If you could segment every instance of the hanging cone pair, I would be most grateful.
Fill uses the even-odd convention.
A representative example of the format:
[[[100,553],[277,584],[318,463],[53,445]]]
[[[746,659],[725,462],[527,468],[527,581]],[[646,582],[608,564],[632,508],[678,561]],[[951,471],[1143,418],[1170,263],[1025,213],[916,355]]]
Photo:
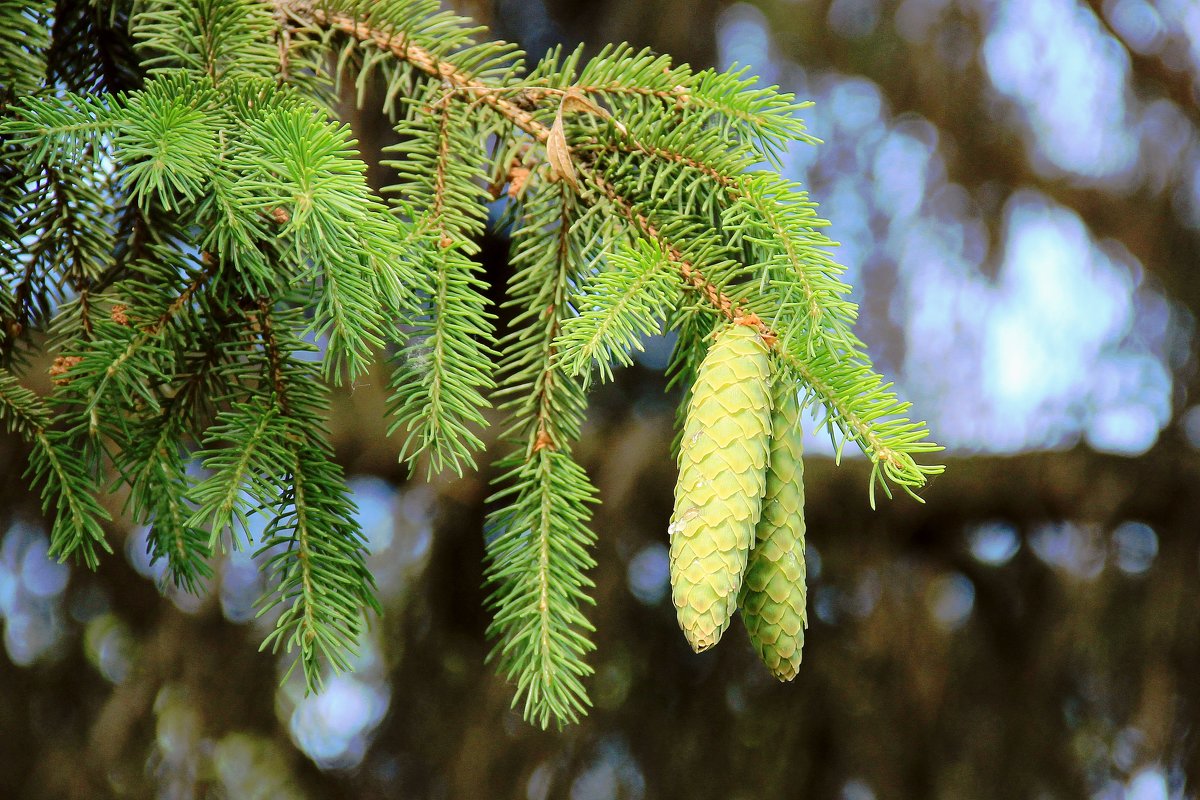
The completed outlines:
[[[735,324],[719,333],[697,373],[681,439],[674,513],[669,527],[672,597],[684,635],[697,653],[718,643],[739,604],[751,639],[770,671],[784,681],[794,677],[800,662],[805,624],[804,522],[799,407],[794,388],[779,380],[773,394],[770,388],[770,364],[767,347],[752,326]]]

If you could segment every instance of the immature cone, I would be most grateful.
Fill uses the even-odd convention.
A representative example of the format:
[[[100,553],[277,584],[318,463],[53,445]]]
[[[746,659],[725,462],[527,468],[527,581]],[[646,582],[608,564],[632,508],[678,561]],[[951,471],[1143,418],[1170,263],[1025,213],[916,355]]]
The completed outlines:
[[[805,532],[801,429],[798,422],[799,408],[795,385],[780,379],[773,393],[772,435],[762,512],[756,531],[756,544],[750,555],[740,600],[742,617],[752,642],[766,665],[778,679],[788,681],[796,676],[801,659],[807,620],[806,611]]]
[[[682,630],[696,653],[716,645],[733,615],[761,509],[765,485],[770,420],[769,367],[766,347],[753,328],[736,324],[719,333],[698,371],[679,449],[679,477],[675,493],[675,509],[669,529],[672,596]]]

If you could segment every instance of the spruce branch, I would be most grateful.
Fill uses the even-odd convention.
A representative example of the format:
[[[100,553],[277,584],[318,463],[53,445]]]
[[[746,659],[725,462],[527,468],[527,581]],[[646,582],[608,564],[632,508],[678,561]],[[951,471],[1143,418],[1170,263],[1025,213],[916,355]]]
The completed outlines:
[[[845,297],[852,289],[839,278],[844,269],[830,258],[826,250],[834,245],[818,230],[829,223],[816,217],[815,206],[798,186],[769,173],[750,171],[759,154],[745,147],[732,146],[711,127],[697,131],[692,128],[653,120],[631,126],[627,135],[617,137],[593,135],[585,152],[594,156],[593,166],[623,198],[642,198],[651,205],[645,215],[668,221],[691,214],[703,227],[719,230],[726,246],[742,250],[745,263],[741,272],[759,280],[764,317],[786,339],[797,335],[805,339],[811,356],[818,345],[827,345],[852,358],[864,348],[852,331],[858,308]],[[715,274],[712,262],[698,253],[694,242],[700,238],[712,239],[707,230],[699,236],[670,232],[672,242],[688,242],[689,260],[704,266],[710,280]]]
[[[110,313],[110,319],[99,324],[99,335],[95,335],[86,347],[71,354],[77,361],[74,369],[79,378],[66,385],[66,394],[80,398],[85,412],[95,418],[99,417],[97,410],[108,402],[108,392],[115,391],[120,397],[118,408],[140,405],[156,412],[159,408],[159,388],[170,380],[175,355],[165,334],[168,326],[180,315],[190,312],[195,295],[218,273],[219,264],[210,257],[202,257],[200,270],[190,270],[191,265],[178,265],[181,273],[193,272],[180,292],[150,313],[150,320],[139,326],[131,325],[126,314],[127,306],[121,305],[119,313]],[[149,304],[144,301],[135,304],[139,316]],[[154,288],[161,292],[161,283]]]
[[[488,632],[498,640],[491,656],[499,661],[501,672],[516,684],[514,704],[521,703],[525,718],[546,728],[551,720],[576,722],[590,704],[581,679],[594,671],[582,658],[595,648],[587,634],[594,629],[581,610],[593,601],[587,592],[593,584],[583,573],[595,565],[589,550],[595,539],[587,528],[594,491],[581,467],[566,453],[543,447],[526,460],[517,460],[502,477],[510,486],[489,498],[502,506],[490,519],[494,537],[489,543],[489,583],[495,587],[487,601],[496,610]]]
[[[145,0],[136,17],[132,31],[137,40],[136,50],[142,58],[142,66],[150,72],[183,68],[217,86],[226,79],[245,77],[273,78],[278,65],[278,50],[271,45],[277,22],[272,9],[257,0],[193,0],[183,3],[166,0]]]
[[[563,366],[573,374],[587,377],[593,363],[599,371],[602,382],[611,380],[613,363],[627,366],[632,363],[631,351],[644,349],[641,343],[643,337],[659,333],[679,295],[678,270],[653,243],[642,241],[636,249],[618,246],[608,256],[609,268],[588,278],[574,300],[580,309],[579,316],[565,321],[559,342]]]
[[[942,468],[917,465],[916,457],[938,449],[871,364],[853,329],[856,313],[815,207],[799,186],[760,168],[793,142],[810,142],[793,96],[757,84],[745,71],[695,71],[658,54],[617,45],[592,58],[554,51],[525,73],[522,53],[430,0],[146,0],[114,5],[67,0],[20,16],[37,53],[0,31],[0,229],[0,420],[30,441],[32,481],[55,512],[51,551],[94,565],[104,544],[97,483],[126,484],[131,519],[151,525],[148,547],[178,586],[196,592],[210,574],[214,550],[252,545],[271,586],[258,604],[276,625],[262,646],[295,654],[310,689],[320,688],[323,664],[346,668],[375,600],[363,533],[327,438],[330,386],[363,373],[386,347],[394,368],[389,383],[390,431],[404,429],[401,459],[462,473],[481,452],[490,402],[503,420],[486,529],[490,656],[516,687],[514,702],[537,725],[577,720],[586,711],[594,534],[589,527],[596,491],[572,453],[585,417],[587,380],[594,370],[604,379],[664,326],[678,336],[667,375],[688,399],[717,330],[731,330],[764,371],[769,349],[777,378],[819,410],[838,450],[852,439],[873,461],[871,485],[913,491]],[[398,176],[384,203],[371,192],[349,128],[339,123],[329,87],[352,74],[361,100],[372,75],[385,83],[383,106],[400,138],[384,161]],[[478,249],[488,226],[512,236],[507,329],[497,338]],[[46,403],[21,386],[14,373],[43,332],[57,355]],[[44,78],[13,60],[50,53]],[[22,96],[4,92],[2,78],[11,75]],[[120,28],[112,48],[99,40]]]
[[[593,671],[584,658],[594,647],[587,634],[593,630],[582,609],[593,602],[587,591],[594,585],[585,574],[595,563],[589,551],[596,538],[587,526],[596,491],[570,452],[578,436],[586,402],[583,384],[561,368],[555,347],[562,324],[574,315],[569,301],[576,283],[586,229],[578,227],[578,212],[572,191],[562,183],[546,184],[544,168],[535,176],[515,223],[513,262],[516,270],[510,282],[508,305],[517,312],[501,344],[503,381],[497,394],[509,421],[503,438],[510,452],[497,461],[496,492],[489,500],[497,506],[488,519],[488,603],[494,614],[488,635],[496,641],[490,655],[517,688],[512,705],[521,705],[525,718],[545,728],[551,722],[576,721],[591,703],[580,679]]]
[[[863,393],[846,391],[849,374],[861,378],[874,375],[869,363],[845,360],[835,353],[821,353],[810,362],[806,344],[798,352],[793,340],[784,340],[756,314],[735,301],[711,283],[649,219],[628,204],[603,178],[588,176],[597,187],[605,189],[609,201],[649,239],[658,243],[683,276],[726,320],[752,326],[787,367],[804,382],[812,397],[826,407],[831,433],[834,425],[847,437],[855,441],[875,465],[870,488],[873,504],[875,479],[887,478],[916,498],[914,488],[924,485],[929,475],[940,474],[944,467],[917,465],[913,454],[941,450],[938,446],[924,443],[929,435],[924,423],[911,423],[901,416],[908,408],[879,379],[863,383],[853,388],[870,390]],[[887,422],[887,428],[881,430],[878,421],[894,415],[900,418]],[[884,482],[884,490],[890,497],[890,490]]]
[[[475,240],[484,228],[483,170],[478,145],[480,132],[459,107],[440,96],[440,87],[430,86],[408,104],[410,115],[396,127],[410,139],[388,150],[403,157],[385,161],[397,170],[399,182],[388,190],[399,195],[398,209],[414,217],[407,254],[424,266],[423,297],[410,334],[398,354],[390,388],[389,411],[395,418],[388,431],[405,430],[400,457],[411,465],[427,453],[429,474],[447,469],[461,475],[484,445],[476,430],[488,424],[481,410],[489,405],[483,393],[495,387],[492,371],[492,323],[479,266],[471,257],[479,250]]]
[[[205,441],[215,446],[198,455],[210,475],[190,490],[190,496],[197,506],[187,524],[198,527],[206,527],[211,531],[209,547],[215,550],[226,530],[230,531],[233,544],[238,545],[237,530],[244,531],[246,542],[250,542],[249,513],[270,505],[276,495],[274,486],[269,480],[270,473],[260,471],[262,456],[276,413],[273,409],[245,403],[234,403],[229,410],[221,412],[205,434]],[[224,442],[236,443],[237,447],[223,447]],[[246,499],[253,501],[255,505],[249,506]]]
[[[45,76],[45,52],[51,42],[47,25],[51,15],[51,3],[47,0],[37,0],[36,2],[0,3],[0,111],[15,98],[32,93],[39,87]]]
[[[295,352],[313,349],[294,337],[299,323],[294,311],[279,307],[263,296],[247,302],[239,349],[256,372],[255,384],[242,387],[242,400],[231,404],[205,436],[206,449],[199,456],[212,474],[190,495],[197,504],[190,526],[212,525],[213,544],[233,518],[247,528],[249,513],[265,512],[270,516],[255,556],[262,557],[273,586],[258,600],[259,615],[280,611],[261,648],[296,655],[291,668],[300,664],[309,690],[321,688],[323,664],[329,663],[336,672],[346,669],[365,628],[364,610],[379,610],[374,581],[365,563],[366,544],[340,469],[333,461],[323,421],[329,404],[326,390],[316,378],[314,364],[296,359]]]
[[[758,256],[766,266],[767,275],[778,294],[776,317],[785,318],[790,315],[798,319],[797,333],[804,338],[808,357],[813,357],[821,344],[850,357],[862,350],[862,344],[851,330],[857,318],[857,306],[845,298],[851,288],[837,277],[845,270],[829,257],[827,251],[834,244],[817,231],[829,223],[816,217],[815,206],[797,186],[770,174],[743,175],[728,191],[733,202],[722,217],[723,228],[739,232],[733,238],[734,245],[746,241],[763,252]]]
[[[98,502],[96,488],[80,458],[67,447],[61,434],[50,429],[50,413],[34,393],[20,384],[16,377],[6,370],[0,368],[0,417],[8,430],[20,434],[34,447],[26,475],[31,478],[35,488],[40,484],[44,511],[54,507],[54,518],[51,530],[50,555],[58,558],[60,562],[75,557],[93,570],[99,565],[99,550],[112,553],[100,523],[111,518],[108,513]]]
[[[190,394],[185,386],[180,393],[164,402],[161,413],[134,427],[125,445],[113,460],[130,488],[128,504],[133,507],[135,519],[151,525],[147,546],[153,564],[165,558],[167,570],[166,574],[175,585],[193,594],[199,594],[203,582],[213,575],[209,562],[212,552],[208,533],[190,521],[191,511],[187,496],[191,483],[187,476],[186,452],[180,444],[186,433],[187,410]]]
[[[128,30],[132,3],[99,3],[88,0],[57,0],[53,4],[50,45],[44,52],[45,60],[44,85],[74,92],[117,93],[134,88],[139,84],[140,76]],[[19,9],[29,3],[11,3]]]
[[[876,475],[892,480],[909,492],[925,483],[927,475],[941,472],[941,467],[918,466],[912,454],[934,450],[933,446],[913,446],[910,432],[898,439],[889,436],[894,430],[880,429],[881,407],[901,414],[907,407],[885,388],[866,396],[845,397],[834,394],[836,383],[821,380],[820,374],[805,362],[809,352],[801,356],[788,346],[780,348],[780,342],[790,342],[792,337],[783,337],[755,315],[753,325],[796,375],[805,380],[810,393],[829,411],[829,419],[847,437],[855,441],[878,468]],[[535,115],[516,104],[495,86],[479,80],[445,54],[435,55],[403,34],[398,34],[346,13],[315,7],[310,12],[314,24],[334,29],[373,44],[452,88],[477,98],[543,145],[549,141],[553,131]],[[680,247],[663,235],[658,224],[634,206],[599,170],[584,162],[574,165],[591,189],[612,204],[642,235],[659,244],[687,283],[707,299],[714,310],[731,321],[748,319],[751,313],[709,280],[701,269],[684,255]],[[846,358],[870,370],[865,356]],[[816,356],[816,344],[803,348]],[[911,424],[902,419],[896,422],[902,427]],[[816,292],[810,284],[808,291],[815,296]],[[925,432],[923,423],[917,430]]]
[[[174,344],[168,380],[161,388],[157,413],[134,414],[119,448],[112,454],[113,466],[129,488],[126,507],[135,520],[151,525],[147,545],[152,564],[165,559],[168,579],[185,590],[197,594],[213,572],[209,562],[213,549],[208,531],[193,518],[193,480],[187,475],[188,438],[198,438],[204,426],[204,411],[227,391],[219,374],[226,366],[224,347],[237,331],[228,312],[217,311],[212,328],[198,323],[191,305],[211,305],[212,299],[201,296],[201,289],[216,281],[220,264],[208,254],[201,254],[199,266],[181,290],[174,297],[159,297],[164,269],[174,275],[181,272],[177,255],[160,245],[151,245],[147,250],[154,260],[142,259],[131,265],[144,271],[142,280],[128,279],[116,288],[131,297],[132,306],[114,305],[109,316],[120,325],[134,329],[142,342],[164,339]],[[133,302],[132,298],[140,294],[157,299],[158,303]],[[113,413],[122,414],[121,404],[117,403]]]
[[[549,135],[549,129],[538,121],[531,112],[525,110],[505,96],[502,88],[482,82],[442,54],[436,54],[412,40],[411,36],[375,27],[367,20],[362,20],[350,14],[324,8],[320,5],[297,2],[290,5],[301,20],[308,14],[316,25],[336,30],[364,42],[370,42],[427,75],[443,82],[450,88],[476,98],[494,109],[518,128],[533,136],[540,142],[545,142]],[[420,8],[437,4],[413,3],[415,19],[420,20]],[[334,8],[337,4],[323,4]]]
[[[364,178],[365,166],[358,158],[348,126],[329,123],[315,107],[275,108],[254,120],[230,166],[241,177],[238,203],[244,213],[271,208],[282,221],[276,238],[296,265],[297,279],[315,286],[316,296],[313,327],[318,335],[329,339],[324,363],[326,375],[338,383],[356,378],[373,361],[373,350],[384,345],[384,314],[396,289],[409,278],[394,244],[400,232],[385,213],[383,204],[372,198]]]

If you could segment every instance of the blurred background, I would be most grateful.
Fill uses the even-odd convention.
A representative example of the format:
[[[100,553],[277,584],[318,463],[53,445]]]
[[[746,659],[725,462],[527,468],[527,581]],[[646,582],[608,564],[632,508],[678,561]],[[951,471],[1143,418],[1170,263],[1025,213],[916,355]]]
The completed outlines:
[[[793,684],[777,684],[759,664],[738,624],[715,651],[693,656],[677,628],[668,595],[666,534],[675,472],[668,452],[675,395],[663,393],[667,340],[649,342],[642,362],[596,393],[580,455],[599,487],[594,711],[581,726],[537,732],[508,709],[510,690],[487,666],[481,581],[487,471],[460,481],[408,482],[383,431],[382,375],[339,395],[333,435],[357,496],[387,614],[374,622],[355,671],[308,698],[294,680],[279,688],[280,664],[256,650],[264,632],[250,606],[263,587],[247,553],[224,557],[205,599],[159,590],[141,530],[112,529],[118,552],[95,575],[51,563],[37,502],[23,490],[24,449],[15,438],[0,438],[0,588],[0,797],[37,798],[681,798],[1181,800],[1200,797],[1200,414],[1195,321],[1200,298],[1200,4],[1192,0],[760,0],[482,0],[457,6],[536,54],[553,45],[629,40],[701,66],[739,64],[815,105],[803,113],[823,145],[790,151],[785,169],[818,199],[862,308],[861,338],[947,449],[948,471],[926,489],[924,506],[903,497],[869,509],[866,462],[856,455],[835,468],[828,440],[812,439],[807,467],[811,619],[803,667]],[[368,114],[356,119],[368,157],[387,140],[387,127]],[[505,280],[505,242],[490,238],[484,252],[493,281]]]

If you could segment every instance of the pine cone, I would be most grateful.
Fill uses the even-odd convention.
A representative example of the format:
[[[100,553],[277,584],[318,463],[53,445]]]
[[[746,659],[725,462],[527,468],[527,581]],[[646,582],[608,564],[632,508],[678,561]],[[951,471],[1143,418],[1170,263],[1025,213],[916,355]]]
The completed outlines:
[[[718,642],[734,613],[764,496],[770,425],[769,365],[766,346],[752,328],[736,324],[722,331],[707,353],[696,378],[679,449],[679,477],[675,493],[675,509],[669,529],[672,595],[681,628],[696,653],[707,649]]]
[[[787,681],[795,677],[801,660],[805,629],[807,625],[806,606],[805,538],[802,442],[796,385],[780,379],[773,393],[772,436],[761,518],[756,529],[756,544],[750,556],[740,601],[742,618],[753,644],[770,671],[780,680]]]

